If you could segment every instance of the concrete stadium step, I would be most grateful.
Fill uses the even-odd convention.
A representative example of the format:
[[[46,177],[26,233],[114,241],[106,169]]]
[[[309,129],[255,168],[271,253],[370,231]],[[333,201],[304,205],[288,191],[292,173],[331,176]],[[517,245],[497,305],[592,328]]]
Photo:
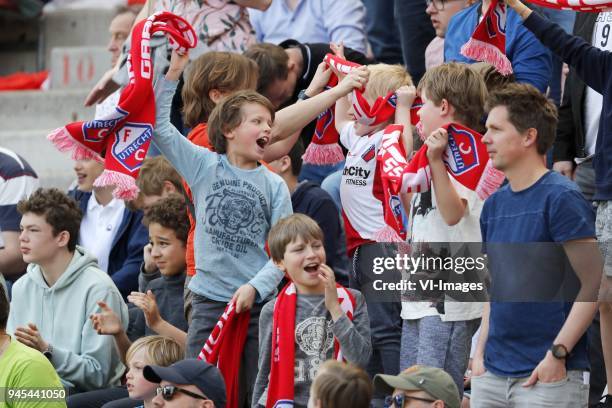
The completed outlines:
[[[46,68],[51,67],[51,50],[56,47],[77,46],[104,46],[108,44],[110,37],[108,29],[111,21],[115,13],[113,9],[108,8],[104,9],[64,9],[48,11],[43,15],[41,29],[41,49],[43,53]],[[107,66],[110,62],[104,65]]]
[[[95,110],[93,107],[84,107],[83,102],[90,90],[86,89],[74,89],[39,91],[28,91],[0,92],[0,122],[3,126],[3,131],[38,129],[53,129],[73,121],[93,119]]]
[[[92,88],[107,70],[111,68],[111,53],[104,47],[88,46],[90,47],[57,47],[53,49],[51,53],[50,77],[50,89],[78,88]]]
[[[73,168],[73,163],[68,154],[59,152],[50,142],[45,139],[50,129],[39,129],[37,130],[24,130],[0,131],[0,146],[7,148],[14,151],[26,160],[34,169],[37,173],[42,187],[56,187],[64,191],[67,190],[75,178]]]

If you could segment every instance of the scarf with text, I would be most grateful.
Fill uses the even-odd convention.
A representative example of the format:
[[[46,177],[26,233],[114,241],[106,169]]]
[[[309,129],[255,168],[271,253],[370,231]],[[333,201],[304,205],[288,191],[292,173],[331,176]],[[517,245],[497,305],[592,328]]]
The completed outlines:
[[[155,100],[152,86],[153,72],[150,43],[151,36],[157,32],[163,32],[167,35],[170,46],[182,54],[196,45],[197,37],[192,27],[182,18],[168,12],[159,12],[137,23],[132,30],[131,49],[127,61],[129,84],[122,90],[117,107],[113,112],[104,117],[86,122],[73,122],[48,134],[48,138],[61,152],[71,152],[72,160],[93,159],[104,163],[104,170],[94,183],[95,187],[115,186],[113,194],[116,198],[129,200],[136,198],[138,191],[135,181],[150,144],[155,120]]]
[[[317,120],[314,134],[302,157],[304,163],[319,165],[337,164],[345,159],[342,150],[338,143],[339,135],[335,126],[334,105],[320,114]],[[379,97],[371,108],[362,91],[356,89],[350,94],[356,121],[365,125],[375,126],[388,120],[394,115],[396,107],[396,96],[394,92],[390,92],[386,97]],[[354,68],[361,66],[329,53],[324,58],[324,62],[335,71],[347,74]],[[418,97],[411,108],[411,121],[414,126],[418,121],[417,111],[423,104]],[[333,72],[325,89],[333,88],[338,82],[338,78]]]
[[[218,367],[224,378],[226,386],[227,402],[226,404],[227,408],[238,408],[239,402],[239,376],[242,353],[248,332],[248,327],[250,319],[250,311],[245,311],[238,314],[235,309],[235,304],[232,300],[227,306],[219,321],[218,321],[198,356],[198,360],[204,360]]]
[[[541,6],[554,9],[569,10],[584,12],[589,12],[612,11],[612,1],[608,0],[527,0],[531,3]]]
[[[295,319],[297,300],[297,292],[294,283],[288,283],[278,295],[274,309],[273,316],[272,339],[272,354],[266,408],[293,407],[294,393],[295,335]],[[342,310],[352,321],[356,304],[354,296],[343,286],[336,284],[339,303]],[[334,360],[343,361],[343,357],[338,340],[334,337]]]
[[[402,241],[406,238],[401,218],[395,210],[397,205],[393,205],[400,193],[421,193],[429,190],[431,183],[431,171],[427,156],[427,145],[423,145],[408,162],[400,141],[400,137],[403,130],[403,125],[391,125],[385,128],[377,158],[380,164],[379,169],[384,189],[385,200],[383,210],[387,233],[387,242]],[[476,192],[479,198],[484,200],[499,188],[504,179],[504,174],[493,167],[479,133],[461,125],[452,123],[444,126],[448,133],[448,145],[442,157],[444,163],[449,174],[465,187]]]

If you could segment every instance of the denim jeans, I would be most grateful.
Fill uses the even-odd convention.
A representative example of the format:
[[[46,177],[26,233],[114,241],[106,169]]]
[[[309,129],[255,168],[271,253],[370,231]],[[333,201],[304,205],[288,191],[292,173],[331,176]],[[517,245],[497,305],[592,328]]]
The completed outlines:
[[[435,36],[435,31],[431,23],[430,17],[425,13],[426,5],[425,0],[397,0],[395,3],[395,17],[399,30],[404,61],[406,67],[412,78],[414,83],[417,84],[425,72],[425,50],[427,46]]]
[[[336,171],[344,168],[344,161],[333,165],[323,165],[303,164],[301,171],[298,177],[298,181],[302,181],[307,180],[314,183],[320,185],[327,176]]]
[[[470,408],[506,408],[515,407],[538,408],[587,408],[588,393],[589,385],[584,383],[582,371],[568,371],[566,378],[558,382],[548,383],[537,382],[534,386],[525,388],[522,385],[528,378],[511,378],[498,376],[486,371],[483,375],[472,377]]]
[[[330,194],[339,211],[342,209],[340,194],[340,188],[342,176],[342,168],[330,174],[323,180],[321,184],[321,188]]]

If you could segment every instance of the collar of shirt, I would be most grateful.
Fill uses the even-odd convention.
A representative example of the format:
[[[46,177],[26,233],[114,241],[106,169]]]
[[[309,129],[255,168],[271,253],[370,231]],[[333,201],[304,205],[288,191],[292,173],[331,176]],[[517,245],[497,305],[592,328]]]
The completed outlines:
[[[99,203],[93,191],[88,201],[87,208],[87,213],[93,212],[100,211],[106,208],[111,211],[114,212],[124,208],[125,206],[123,200],[119,200],[113,197],[113,199],[105,206]]]

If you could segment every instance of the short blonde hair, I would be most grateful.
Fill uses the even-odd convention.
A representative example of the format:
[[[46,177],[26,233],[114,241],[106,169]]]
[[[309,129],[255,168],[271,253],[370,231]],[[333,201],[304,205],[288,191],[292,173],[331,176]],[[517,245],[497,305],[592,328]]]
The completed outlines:
[[[481,122],[484,116],[484,106],[487,95],[486,86],[482,76],[466,64],[451,62],[427,70],[418,85],[419,92],[425,92],[427,99],[431,100],[437,107],[445,98],[455,111],[455,119],[464,125],[476,130],[483,129]]]
[[[303,214],[294,214],[278,221],[270,230],[268,238],[268,245],[273,261],[278,262],[283,260],[285,251],[288,244],[300,238],[307,242],[314,240],[319,240],[323,241],[323,233],[317,222],[308,216]]]
[[[344,363],[334,360],[328,360],[321,365],[312,385],[312,398],[320,401],[321,408],[339,408],[343,407],[362,408],[369,408],[373,390],[372,383],[368,375],[360,368],[352,364]]]
[[[126,362],[129,362],[138,351],[144,348],[147,363],[151,365],[168,366],[184,358],[184,351],[182,346],[172,338],[157,335],[141,337],[130,345],[126,353]]]
[[[368,69],[370,73],[364,94],[368,98],[374,100],[380,97],[384,97],[391,92],[395,91],[402,86],[413,84],[412,78],[403,66],[397,65],[383,64],[376,64],[368,65]]]

